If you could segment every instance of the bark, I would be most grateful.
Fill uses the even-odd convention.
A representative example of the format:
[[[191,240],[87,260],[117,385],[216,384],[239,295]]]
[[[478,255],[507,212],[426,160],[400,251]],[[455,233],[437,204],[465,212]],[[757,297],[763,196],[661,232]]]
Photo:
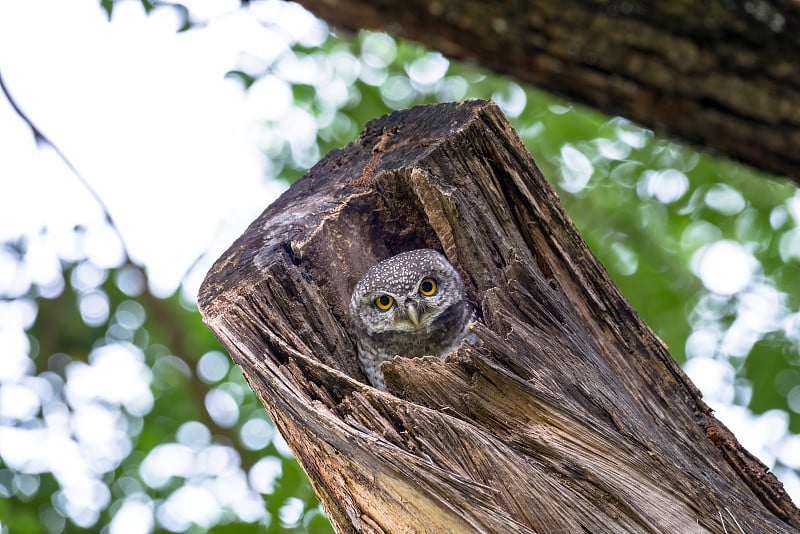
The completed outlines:
[[[793,0],[734,2],[726,0],[631,1],[583,0],[546,1],[412,0],[397,3],[390,0],[298,0],[303,5],[333,25],[347,30],[380,29],[424,44],[451,57],[468,60],[544,89],[559,93],[611,115],[621,115],[658,131],[719,152],[763,170],[800,181],[800,49],[800,3]]]
[[[476,101],[414,108],[371,121],[355,143],[329,154],[262,214],[215,264],[202,285],[198,301],[205,320],[238,364],[307,473],[337,532],[607,532],[791,532],[800,528],[800,515],[772,474],[744,449],[712,413],[664,346],[627,303],[582,240],[518,137],[493,102]],[[397,358],[383,365],[389,393],[367,386],[356,363],[355,346],[347,305],[352,287],[369,266],[395,253],[425,247],[441,250],[461,273],[481,317],[473,328],[482,345],[463,345],[445,360]]]

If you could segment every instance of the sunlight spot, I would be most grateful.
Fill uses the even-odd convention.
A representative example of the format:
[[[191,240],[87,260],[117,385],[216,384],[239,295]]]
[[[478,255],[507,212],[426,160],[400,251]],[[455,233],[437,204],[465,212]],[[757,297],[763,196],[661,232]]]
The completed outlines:
[[[392,108],[398,109],[407,107],[412,103],[414,96],[414,90],[407,78],[402,76],[392,76],[381,85],[380,90],[381,96],[385,104]]]
[[[107,270],[101,268],[89,261],[82,261],[73,269],[70,278],[70,282],[73,288],[79,292],[87,292],[95,290],[104,282],[107,276]]]
[[[328,36],[328,28],[324,21],[316,17],[306,9],[295,3],[290,2],[276,1],[270,2],[255,2],[254,4],[268,3],[277,4],[279,12],[277,19],[280,21],[280,26],[283,31],[289,34],[294,41],[306,48],[318,47],[325,41]],[[276,19],[268,19],[270,23],[274,23]]]
[[[361,40],[361,60],[374,69],[384,69],[390,65],[397,55],[397,44],[393,38],[385,33],[371,32],[363,32]]]
[[[779,371],[775,376],[773,382],[776,390],[780,395],[787,396],[793,387],[800,385],[800,370],[793,368],[786,368]]]
[[[107,507],[111,497],[109,489],[102,481],[94,479],[85,479],[80,481],[75,481],[65,485],[63,490],[56,492],[54,499],[57,509],[72,519],[75,523],[84,528],[88,528],[96,523],[99,518],[100,511]]]
[[[151,499],[144,495],[140,494],[128,497],[114,515],[109,528],[109,534],[149,534],[153,529],[154,524],[153,515],[153,511],[154,507]]]
[[[498,33],[505,33],[508,29],[508,22],[504,18],[500,17],[494,17],[491,22],[491,26],[494,31]]]
[[[31,277],[17,256],[3,249],[0,249],[0,295],[4,298],[16,298],[25,295],[29,290],[32,283]]]
[[[125,257],[124,249],[117,233],[112,227],[107,224],[93,224],[86,227],[84,235],[84,243],[86,255],[89,260],[101,268],[112,268],[120,266],[123,262]]]
[[[798,471],[793,469],[780,466],[776,466],[774,469],[774,473],[782,483],[787,493],[795,503],[800,502],[800,476],[798,476]]]
[[[786,209],[788,213],[792,218],[796,224],[800,224],[800,190],[796,190],[794,195],[790,198],[785,201]]]
[[[240,430],[240,438],[243,444],[247,449],[254,450],[260,450],[268,446],[271,441],[275,433],[275,427],[262,417],[257,417],[249,420],[243,424]]]
[[[243,471],[239,470],[215,478],[212,484],[212,491],[218,501],[223,505],[232,508],[241,520],[247,522],[255,522],[265,517],[266,513],[262,496],[251,488]]]
[[[160,524],[165,528],[174,532],[182,532],[189,529],[193,523],[206,530],[218,522],[221,510],[218,502],[207,488],[192,484],[187,484],[176,489],[158,508],[156,515]]]
[[[195,473],[212,477],[215,477],[234,472],[238,469],[240,462],[240,458],[237,452],[231,447],[220,445],[210,445],[197,453],[194,467]]]
[[[31,328],[37,316],[38,308],[36,301],[26,298],[21,298],[12,300],[0,300],[0,331],[23,330],[27,330]],[[0,354],[5,354],[5,351],[0,350]]]
[[[384,68],[374,68],[364,63],[361,67],[359,74],[359,79],[366,84],[377,87],[382,86],[386,81],[388,77],[388,70]]]
[[[30,498],[37,492],[40,486],[40,480],[39,476],[35,475],[21,473],[17,473],[14,477],[14,485],[15,493],[25,498]]]
[[[39,517],[44,527],[51,533],[60,533],[65,531],[66,518],[53,507],[44,505],[40,508]]]
[[[800,344],[800,312],[795,312],[786,315],[783,319],[782,329],[787,338],[795,343]]]
[[[296,525],[302,516],[305,507],[303,501],[295,497],[289,497],[281,507],[278,513],[281,523],[287,527],[292,527]]]
[[[726,184],[714,184],[706,193],[704,199],[707,206],[725,215],[734,215],[742,211],[746,205],[745,201],[741,193],[732,187]]]
[[[603,138],[598,138],[594,140],[595,147],[597,147],[598,153],[602,158],[617,161],[626,159],[631,154],[631,147],[630,145],[619,140],[614,141]],[[640,166],[639,162],[625,162],[628,163],[633,163],[634,166]],[[620,164],[615,170],[619,169],[621,166]]]
[[[361,65],[357,58],[348,52],[337,52],[328,57],[327,63],[333,67],[335,74],[335,79],[349,88],[356,82],[361,69]]]
[[[152,372],[153,376],[152,385],[156,390],[167,390],[185,382],[192,376],[192,370],[185,361],[175,356],[168,354],[157,354],[157,358],[152,368]],[[148,349],[148,356],[154,357],[153,353],[157,351],[153,350],[155,346],[151,345]],[[167,350],[163,345],[162,349]]]
[[[117,286],[124,294],[130,297],[137,297],[145,290],[145,281],[143,273],[139,268],[130,265],[126,265],[120,270],[116,271],[115,276]]]
[[[214,383],[223,379],[227,374],[230,367],[230,360],[228,356],[217,350],[208,352],[201,357],[197,365],[197,374],[205,383]]]
[[[114,315],[116,322],[125,329],[132,331],[139,329],[143,324],[146,318],[145,308],[137,301],[131,300],[126,300],[119,304]]]
[[[151,376],[150,368],[145,364],[143,353],[136,347],[127,343],[116,343],[99,347],[90,353],[88,364],[78,361],[71,362],[66,369],[67,380],[65,394],[72,407],[96,400],[123,405],[130,414],[139,416],[146,415],[152,409],[153,397],[149,387]]]
[[[318,87],[316,96],[321,105],[329,110],[338,110],[346,105],[350,97],[348,87],[342,81],[338,80],[332,80]],[[327,116],[335,117],[335,113],[330,112]],[[323,119],[324,115],[321,114],[316,120]]]
[[[611,244],[610,249],[614,256],[613,261],[613,266],[618,272],[624,276],[629,276],[635,273],[638,268],[638,256],[635,251],[623,243],[618,241]]]
[[[800,469],[800,435],[793,435],[784,439],[778,454],[778,460],[785,465],[793,469]]]
[[[40,293],[49,298],[53,298],[59,294],[63,288],[64,284],[61,269],[60,260],[56,254],[53,246],[42,236],[38,236],[28,241],[28,249],[25,255],[25,268],[34,283],[40,286]]]
[[[449,62],[440,52],[429,52],[423,56],[414,60],[406,69],[412,85],[419,90],[424,91],[429,91],[443,78],[447,71],[449,66]]]
[[[730,404],[734,396],[733,382],[735,375],[734,369],[727,361],[703,357],[695,357],[687,360],[684,366],[684,370],[694,383],[702,392],[706,402],[713,407]]]
[[[653,133],[648,130],[644,129],[636,125],[630,121],[620,117],[616,117],[608,123],[613,125],[617,136],[620,140],[627,144],[631,147],[636,149],[643,148]]]
[[[279,457],[269,456],[263,458],[256,462],[250,470],[248,477],[249,483],[253,490],[262,494],[268,495],[274,492],[275,481],[282,475],[282,462]]]
[[[781,326],[783,319],[788,313],[784,300],[784,295],[768,284],[762,283],[757,283],[739,294],[736,303],[736,318],[730,326],[723,337],[720,349],[722,353],[730,356],[745,357],[749,354],[754,344],[758,341],[768,332],[778,330]]]
[[[316,158],[318,147],[316,143],[317,135],[318,131],[315,117],[305,110],[296,108],[292,108],[282,118],[279,126],[282,134],[288,142],[292,150],[292,156],[295,163],[302,166],[306,157],[311,153]],[[313,161],[307,166],[310,166],[317,162]]]
[[[731,295],[743,290],[751,282],[756,271],[760,265],[757,260],[738,243],[726,240],[722,240],[702,248],[694,254],[691,261],[692,269],[709,291],[722,295]]]
[[[785,207],[785,206],[780,205],[773,208],[770,212],[769,218],[770,226],[773,230],[777,230],[785,225],[789,218],[789,214]]]
[[[664,204],[669,204],[678,200],[685,194],[688,189],[689,185],[688,177],[682,172],[676,169],[668,169],[661,171],[646,170],[640,178],[637,188],[640,198],[652,197]]]
[[[463,100],[470,86],[462,76],[448,76],[441,81],[438,85],[435,92],[437,101],[442,102],[447,102],[458,101]]]
[[[571,145],[566,145],[561,148],[560,154],[561,166],[561,180],[559,184],[564,190],[570,193],[575,193],[579,192],[585,188],[594,172],[594,168],[590,160],[582,153]]]
[[[34,369],[33,361],[29,357],[29,352],[31,347],[29,339],[22,330],[13,330],[0,326],[0,353],[2,360],[2,365],[0,365],[0,383],[5,382],[16,382]]]
[[[121,494],[127,496],[134,496],[142,493],[146,490],[143,485],[139,480],[138,477],[127,475],[122,475],[114,483],[115,488],[114,495]]]
[[[78,406],[73,411],[70,423],[76,440],[81,450],[91,456],[91,469],[98,475],[114,470],[124,458],[130,454],[132,444],[128,437],[126,420],[118,408],[93,402]]]
[[[215,423],[223,427],[231,427],[235,424],[239,417],[239,410],[238,405],[235,399],[230,393],[219,388],[215,388],[207,393],[205,399],[205,405],[208,412]]]
[[[286,458],[295,458],[291,450],[283,437],[279,432],[275,432],[273,440],[273,444],[280,455]]]
[[[779,242],[779,251],[782,261],[787,262],[794,260],[795,261],[800,261],[800,228],[794,228],[781,235]]]
[[[103,325],[107,321],[109,314],[109,301],[106,293],[100,290],[94,290],[79,295],[79,309],[82,319],[88,326],[97,327]]]
[[[563,115],[573,110],[572,106],[559,104],[553,104],[548,107],[548,111],[556,115]]]
[[[779,449],[780,443],[787,437],[789,418],[789,414],[783,410],[773,409],[758,415],[753,414],[748,408],[731,404],[719,404],[713,407],[719,420],[729,427],[743,447],[760,459],[766,466],[770,467],[774,465]]]
[[[167,485],[172,477],[186,478],[193,472],[194,454],[192,450],[185,445],[174,443],[168,443],[155,446],[140,465],[139,471],[143,481],[152,488],[159,489]]]
[[[789,391],[786,397],[787,399],[787,404],[790,410],[795,413],[800,414],[800,385],[796,385]]]
[[[199,450],[208,446],[211,441],[211,433],[207,427],[201,423],[196,421],[188,421],[180,426],[176,433],[176,438],[178,442],[195,450]]]
[[[40,406],[39,398],[35,391],[20,384],[8,383],[10,384],[0,385],[0,420],[5,419],[12,419],[20,421],[26,421],[34,417],[38,411]]]
[[[685,348],[687,359],[700,358],[712,359],[718,353],[719,335],[716,331],[701,329],[692,332],[687,339],[685,344]]]
[[[516,118],[523,112],[527,103],[527,96],[524,90],[517,83],[509,82],[501,89],[496,91],[492,94],[492,98],[506,115],[511,118]]]

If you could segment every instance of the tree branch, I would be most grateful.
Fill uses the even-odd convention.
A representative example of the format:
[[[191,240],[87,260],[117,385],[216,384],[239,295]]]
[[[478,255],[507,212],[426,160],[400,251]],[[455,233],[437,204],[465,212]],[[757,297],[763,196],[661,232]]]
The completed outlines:
[[[78,170],[63,152],[32,120],[25,111],[23,111],[15,99],[11,94],[0,71],[0,89],[14,111],[30,130],[38,147],[44,145],[52,149],[75,177],[94,199],[102,211],[105,220],[116,234],[123,250],[124,259],[124,263],[134,263],[131,259],[124,239],[105,203],[97,192]]]
[[[800,183],[800,158],[796,149],[800,133],[800,31],[800,2],[789,0],[760,3],[757,15],[749,2],[683,0],[679,2],[656,2],[640,0],[613,2],[570,0],[562,2],[501,0],[489,3],[476,0],[416,0],[400,3],[384,0],[299,0],[300,4],[332,25],[345,30],[376,29],[419,42],[454,58],[476,62],[482,66],[590,106],[606,114],[624,116],[647,127],[702,148],[708,148],[765,171],[786,176]]]

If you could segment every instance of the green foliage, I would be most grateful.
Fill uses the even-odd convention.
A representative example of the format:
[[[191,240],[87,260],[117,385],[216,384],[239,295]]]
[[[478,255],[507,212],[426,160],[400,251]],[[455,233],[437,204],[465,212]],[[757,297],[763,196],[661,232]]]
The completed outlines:
[[[11,526],[13,532],[79,531],[110,523],[126,498],[160,505],[184,486],[212,487],[210,493],[219,498],[225,492],[238,492],[247,475],[263,456],[276,458],[278,469],[271,489],[262,497],[251,490],[244,496],[269,513],[255,521],[244,521],[230,505],[222,505],[218,515],[206,525],[227,531],[310,532],[304,522],[314,523],[314,532],[321,532],[318,505],[306,477],[277,438],[269,422],[265,436],[244,438],[243,427],[250,421],[268,419],[236,366],[218,377],[201,370],[203,356],[222,349],[202,323],[195,307],[183,301],[178,293],[164,300],[149,293],[145,273],[131,263],[105,270],[84,259],[63,264],[63,289],[53,298],[42,297],[42,288],[34,286],[11,302],[36,304],[36,319],[27,330],[32,368],[27,376],[37,378],[36,387],[53,386],[42,398],[39,410],[15,421],[16,428],[33,431],[50,426],[55,412],[68,417],[73,428],[54,430],[50,437],[53,446],[66,439],[83,449],[80,461],[109,463],[110,471],[75,475],[56,457],[45,472],[26,466],[0,464],[0,491],[6,499],[0,500],[0,524]],[[71,515],[70,504],[59,497],[76,484],[87,484],[87,478],[102,486],[100,495],[110,491],[109,502],[90,513],[77,513],[79,524],[63,519]],[[159,448],[170,444],[182,450],[173,460],[188,464],[157,484],[144,466]],[[123,434],[107,441],[80,427],[85,409],[111,416]],[[222,392],[235,400],[232,417],[211,407],[215,393]],[[107,387],[123,388],[138,383],[145,389],[136,396],[115,393]],[[144,372],[144,376],[114,376],[113,366]],[[104,366],[102,350],[111,346],[120,350],[110,356],[115,360]],[[78,379],[78,373],[96,370],[89,381]],[[296,510],[299,522],[285,513],[286,505]],[[132,354],[133,365],[123,357]]]
[[[160,8],[165,9],[169,9],[175,12],[180,21],[177,28],[178,31],[185,31],[195,27],[198,23],[194,21],[188,8],[182,4],[174,2],[169,2],[145,0],[140,0],[140,3],[145,12],[149,14],[155,9]],[[100,0],[100,6],[110,21],[112,17],[115,5],[120,0]]]
[[[297,46],[260,72],[240,67],[229,74],[251,92],[267,78],[289,86],[294,107],[316,130],[313,144],[297,143],[281,118],[264,123],[269,178],[293,181],[329,150],[351,142],[367,121],[395,109],[423,103],[472,98],[494,98],[509,116],[543,172],[551,180],[577,227],[631,303],[668,345],[679,363],[697,357],[716,361],[731,369],[733,400],[758,414],[777,409],[787,412],[791,431],[800,433],[800,360],[797,356],[800,259],[800,196],[794,186],[679,146],[623,120],[604,117],[472,66],[449,61],[417,45],[366,31],[350,38],[331,34],[319,47]],[[38,392],[32,410],[0,421],[1,439],[21,439],[18,433],[50,431],[46,439],[71,452],[37,463],[20,464],[0,456],[0,524],[17,533],[97,531],[133,502],[150,511],[154,530],[233,532],[331,532],[304,474],[291,457],[257,401],[235,366],[220,366],[218,343],[202,324],[197,310],[178,292],[165,300],[151,294],[142,268],[129,263],[103,269],[81,254],[61,261],[61,278],[46,286],[23,283],[0,297],[5,315],[17,318],[5,328],[25,346],[18,380],[0,383]],[[712,293],[701,273],[704,255],[719,242],[732,242],[752,265],[752,277],[731,292]],[[175,519],[163,515],[187,487],[198,509],[197,497],[212,495],[218,513]],[[13,257],[17,271],[24,273],[34,235],[3,246],[4,262]],[[89,410],[108,426],[98,435],[84,425]],[[111,17],[114,2],[103,0],[100,5]],[[235,505],[255,500],[259,512]],[[116,376],[113,369],[125,365],[130,375]],[[241,492],[237,502],[226,502],[224,496]],[[89,372],[100,384],[79,378]],[[144,389],[125,393],[139,381]]]

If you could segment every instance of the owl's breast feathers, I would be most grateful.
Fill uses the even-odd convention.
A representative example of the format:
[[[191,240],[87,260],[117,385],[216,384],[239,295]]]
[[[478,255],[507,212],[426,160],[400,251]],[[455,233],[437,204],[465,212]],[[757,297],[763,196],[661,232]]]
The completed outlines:
[[[364,333],[359,339],[358,350],[360,363],[369,381],[376,387],[384,389],[383,375],[380,369],[381,363],[397,356],[410,357],[433,356],[441,358],[456,349],[463,339],[475,337],[470,334],[469,325],[475,318],[474,309],[464,300],[450,306],[427,328],[409,332],[394,331],[369,334]]]

